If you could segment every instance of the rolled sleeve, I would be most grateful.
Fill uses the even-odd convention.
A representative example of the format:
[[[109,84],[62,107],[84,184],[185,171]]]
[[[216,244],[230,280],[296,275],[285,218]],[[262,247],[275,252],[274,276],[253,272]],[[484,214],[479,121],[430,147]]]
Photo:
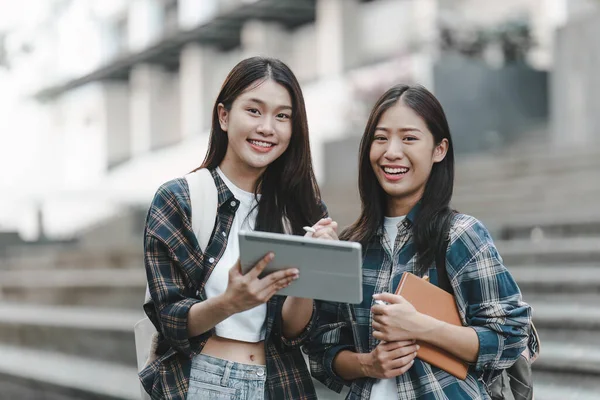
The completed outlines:
[[[342,351],[346,350],[355,351],[355,347],[350,345],[338,345],[330,348],[325,351],[323,357],[323,368],[326,376],[322,382],[330,389],[338,393],[340,393],[344,386],[350,386],[351,383],[343,379],[335,372],[334,365],[334,361],[338,354]]]
[[[160,313],[160,321],[163,335],[172,347],[181,353],[191,356],[192,352],[188,330],[188,314],[191,307],[201,301],[194,299],[188,298],[163,307]]]
[[[475,367],[476,371],[491,370],[489,369],[498,370],[508,368],[515,362],[526,347],[528,342],[528,337],[526,327],[509,326],[493,323],[488,326],[471,326],[476,331],[479,341],[479,352]],[[527,318],[527,311],[523,308],[522,313],[526,315],[522,317]]]
[[[306,343],[309,339],[317,324],[317,310],[316,301],[313,301],[313,310],[309,321],[303,331],[299,335],[291,339],[287,338],[281,333],[281,340],[284,346],[291,348],[297,348],[301,346]],[[279,311],[279,316],[282,324],[282,319],[281,308]]]
[[[344,385],[350,385],[350,383],[345,381],[337,375],[334,369],[334,360],[341,351],[346,350],[356,351],[350,320],[343,315],[341,304],[336,303],[326,302],[319,302],[317,307],[318,319],[318,325],[306,346],[306,351],[309,355],[311,372],[312,376],[330,389],[339,393],[342,389]]]
[[[455,277],[454,288],[459,306],[465,313],[466,324],[476,331],[479,341],[479,352],[475,367],[477,371],[501,370],[512,366],[527,345],[531,321],[531,307],[523,301],[519,288],[512,276],[503,264],[490,236],[481,223],[473,219],[473,223],[453,245],[454,253],[468,255]]]
[[[184,296],[186,286],[183,274],[179,270],[176,262],[169,253],[168,248],[157,239],[148,235],[145,239],[145,262],[148,281],[151,297],[157,313],[158,323],[162,334],[169,345],[177,351],[188,356],[192,353],[188,331],[188,316],[190,308],[201,300]]]

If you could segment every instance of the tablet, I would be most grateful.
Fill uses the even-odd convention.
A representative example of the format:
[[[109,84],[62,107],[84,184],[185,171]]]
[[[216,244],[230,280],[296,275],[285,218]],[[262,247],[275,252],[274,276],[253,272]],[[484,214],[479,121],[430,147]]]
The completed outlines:
[[[288,286],[277,293],[281,295],[301,297],[327,301],[357,304],[362,302],[362,248],[360,244],[355,242],[337,241],[282,234],[251,231],[240,231],[239,236],[240,256],[242,272],[247,273],[262,258],[269,252],[275,253],[275,258],[266,268],[263,275],[282,269],[295,267],[300,271],[299,278]]]

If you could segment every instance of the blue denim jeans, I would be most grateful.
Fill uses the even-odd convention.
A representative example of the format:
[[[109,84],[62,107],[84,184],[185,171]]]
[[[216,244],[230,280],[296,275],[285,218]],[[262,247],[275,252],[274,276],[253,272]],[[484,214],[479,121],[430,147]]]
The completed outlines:
[[[193,357],[192,363],[187,400],[265,400],[266,367],[259,365],[248,365],[216,358],[202,354]]]

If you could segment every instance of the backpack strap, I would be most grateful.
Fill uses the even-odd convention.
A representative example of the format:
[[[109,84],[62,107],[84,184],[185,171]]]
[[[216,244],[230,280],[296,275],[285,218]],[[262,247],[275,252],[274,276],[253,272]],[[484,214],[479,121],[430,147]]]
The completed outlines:
[[[218,193],[215,182],[210,171],[203,168],[184,176],[188,184],[190,197],[191,219],[192,229],[197,238],[201,250],[206,249],[213,232],[217,213],[218,201]],[[162,346],[159,334],[154,324],[146,317],[134,325],[134,330],[138,371],[142,371],[145,367],[155,360],[158,354],[165,353],[159,348]],[[150,302],[151,298],[148,283],[146,289],[145,304]],[[146,400],[150,398],[143,388],[141,388],[142,399]]]
[[[218,192],[214,180],[210,171],[206,168],[202,168],[185,176],[189,188],[192,229],[197,238],[201,250],[205,250],[213,233],[217,213],[218,201]],[[149,287],[147,283],[144,303],[148,303],[151,299]]]
[[[446,256],[450,240],[450,231],[455,218],[458,213],[453,209],[448,217],[449,218],[444,225],[444,230],[443,234],[444,239],[442,245],[439,249],[436,250],[435,264],[437,273],[438,287],[453,295],[454,295],[453,289],[447,274],[446,261]]]
[[[190,196],[192,229],[197,238],[201,251],[207,247],[213,232],[217,213],[218,201],[218,192],[213,178],[211,173],[208,169],[202,168],[185,176],[188,184]]]
[[[435,262],[437,274],[438,287],[453,295],[453,290],[452,286],[448,277],[446,266],[446,255],[450,240],[448,236],[444,241],[441,249],[436,256]]]

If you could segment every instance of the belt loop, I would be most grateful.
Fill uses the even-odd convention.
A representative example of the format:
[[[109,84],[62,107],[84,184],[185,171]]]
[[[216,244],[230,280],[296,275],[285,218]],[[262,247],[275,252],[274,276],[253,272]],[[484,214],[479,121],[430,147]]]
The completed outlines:
[[[227,361],[225,366],[225,370],[222,377],[221,382],[221,386],[227,387],[230,374],[233,366],[233,362],[229,361]]]

